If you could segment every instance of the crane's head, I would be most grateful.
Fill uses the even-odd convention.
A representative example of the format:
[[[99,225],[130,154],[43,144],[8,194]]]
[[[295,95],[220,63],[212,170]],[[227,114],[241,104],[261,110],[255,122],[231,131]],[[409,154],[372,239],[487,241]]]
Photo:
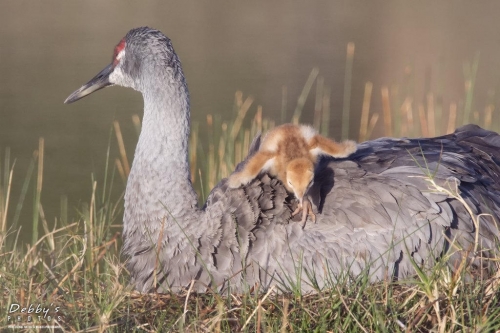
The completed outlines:
[[[302,204],[303,197],[312,184],[314,177],[314,166],[313,162],[309,159],[305,158],[297,158],[288,163],[286,170],[286,183],[285,185],[288,189],[293,191],[296,197],[300,202]]]
[[[118,85],[132,88],[139,91],[143,91],[145,86],[150,83],[155,84],[154,80],[168,72],[175,78],[179,76],[183,79],[183,75],[179,60],[173,49],[170,39],[157,30],[146,27],[141,27],[130,30],[122,40],[115,47],[111,63],[107,66],[92,79],[70,95],[64,102],[68,104],[76,101],[100,89],[113,85]]]

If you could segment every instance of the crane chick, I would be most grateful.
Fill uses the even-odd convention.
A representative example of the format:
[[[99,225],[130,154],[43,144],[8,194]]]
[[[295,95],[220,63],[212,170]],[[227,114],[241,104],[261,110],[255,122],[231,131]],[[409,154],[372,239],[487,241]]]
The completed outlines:
[[[228,181],[229,187],[234,188],[247,184],[261,172],[267,172],[276,177],[284,184],[288,191],[294,193],[299,202],[297,209],[291,215],[296,216],[301,210],[303,213],[301,222],[304,226],[309,214],[314,222],[315,218],[309,199],[304,199],[305,194],[312,184],[314,177],[314,170],[318,155],[326,155],[338,158],[344,158],[355,152],[357,148],[356,143],[348,140],[341,143],[336,142],[318,134],[315,129],[307,125],[284,124],[275,128],[267,133],[262,142],[258,152],[250,158],[241,171],[232,174]]]

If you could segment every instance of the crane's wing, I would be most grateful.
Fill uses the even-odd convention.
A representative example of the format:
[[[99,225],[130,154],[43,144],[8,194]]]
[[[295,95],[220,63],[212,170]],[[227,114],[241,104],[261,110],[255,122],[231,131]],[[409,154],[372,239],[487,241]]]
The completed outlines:
[[[452,263],[473,247],[476,229],[470,214],[462,203],[451,195],[436,190],[429,181],[450,190],[457,189],[473,214],[491,214],[480,218],[479,245],[483,258],[495,250],[495,242],[499,235],[497,222],[500,215],[500,135],[472,125],[458,129],[454,134],[428,139],[379,139],[359,144],[357,152],[345,160],[322,159],[317,167],[314,185],[310,193],[317,216],[317,223],[307,223],[304,230],[289,217],[296,203],[294,198],[289,196],[280,182],[266,175],[260,176],[243,189],[227,191],[224,181],[213,191],[207,202],[206,210],[221,218],[219,243],[214,248],[219,286],[228,281],[237,289],[259,282],[262,286],[277,283],[287,287],[300,282],[303,291],[323,286],[333,277],[343,273],[357,274],[368,268],[373,280],[404,276],[415,273],[414,265],[430,266],[446,254]]]

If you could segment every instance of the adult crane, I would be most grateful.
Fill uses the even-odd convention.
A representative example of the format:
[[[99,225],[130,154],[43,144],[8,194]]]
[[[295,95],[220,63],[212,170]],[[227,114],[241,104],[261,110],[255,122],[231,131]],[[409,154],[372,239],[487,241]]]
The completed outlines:
[[[232,291],[241,291],[258,284],[264,288],[274,284],[286,288],[294,285],[307,292],[323,286],[343,272],[355,275],[368,269],[372,280],[402,277],[415,272],[414,265],[431,264],[446,253],[451,253],[450,262],[461,259],[458,249],[475,249],[474,256],[487,256],[494,252],[500,214],[500,135],[472,125],[462,127],[452,134],[434,138],[408,139],[384,138],[361,143],[356,153],[345,159],[324,159],[319,162],[310,195],[317,218],[316,223],[307,223],[304,230],[301,224],[290,221],[296,201],[278,180],[264,173],[246,186],[238,189],[229,189],[224,179],[211,192],[204,206],[200,208],[191,182],[188,158],[188,143],[190,127],[190,106],[188,90],[181,65],[169,39],[158,30],[142,27],[130,30],[115,48],[112,63],[67,98],[66,103],[71,103],[97,90],[110,85],[130,87],[142,93],[144,100],[143,123],[126,189],[124,217],[123,250],[134,286],[140,291],[169,290],[178,291],[196,280],[195,290],[202,291],[208,287],[221,290],[230,286]],[[467,206],[451,195],[428,188],[430,178],[439,186],[459,191]],[[470,212],[474,215],[484,214],[477,229]],[[250,153],[259,147],[257,139]]]

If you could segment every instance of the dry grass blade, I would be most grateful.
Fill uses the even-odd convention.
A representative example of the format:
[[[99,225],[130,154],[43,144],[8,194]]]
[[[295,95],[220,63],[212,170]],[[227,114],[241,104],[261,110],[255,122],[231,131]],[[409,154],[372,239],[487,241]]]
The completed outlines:
[[[314,82],[314,81],[319,73],[319,69],[314,67],[311,71],[309,76],[303,88],[301,93],[298,98],[296,107],[294,113],[292,117],[292,123],[297,124],[299,122],[303,108],[305,104],[305,102]]]
[[[436,124],[434,105],[434,97],[432,93],[428,93],[430,94],[427,94],[427,112],[428,132],[428,136],[432,137],[436,135],[436,129],[435,122]]]
[[[480,217],[487,216],[493,219],[495,218],[492,215],[483,213],[478,215],[475,215],[471,207],[460,194],[458,187],[458,179],[454,178],[447,180],[446,184],[447,188],[444,187],[437,184],[434,179],[430,178],[425,178],[431,185],[432,189],[439,192],[444,193],[460,202],[463,206],[470,216],[474,225],[475,229],[475,240],[473,252],[475,256],[479,245],[480,223]]]
[[[186,316],[189,310],[188,311],[189,298],[192,291],[192,289],[196,281],[197,280],[191,280],[185,299],[184,306],[184,310],[182,314],[176,321],[173,325],[173,326],[177,326],[180,321],[181,328],[183,329],[186,323]]]
[[[160,266],[160,253],[162,249],[162,245],[164,241],[163,235],[164,231],[164,227],[166,222],[166,218],[163,218],[162,222],[161,223],[161,227],[160,232],[158,236],[157,243],[155,247],[156,257],[155,264],[153,272],[154,276],[154,283],[155,289],[158,284],[157,283],[158,272],[162,269]]]
[[[408,132],[413,129],[413,124],[412,103],[412,99],[408,96],[403,103],[401,107],[401,116],[404,120],[405,115],[406,117],[406,122],[404,121],[401,122],[401,136],[407,136],[412,135]]]
[[[89,254],[89,262],[92,263],[94,262],[94,255],[93,251],[94,239],[94,224],[95,218],[94,214],[95,210],[95,197],[97,185],[96,181],[93,182],[91,200],[90,204],[89,219],[88,223],[89,227],[89,233],[88,238],[89,244],[88,248],[90,249]]]
[[[241,329],[243,331],[244,329],[249,323],[252,318],[262,305],[262,304],[266,299],[274,290],[275,286],[273,285],[264,296],[261,300],[260,299],[257,306],[248,318],[247,320]]]
[[[478,124],[479,122],[479,113],[478,111],[474,111],[473,114],[473,123]]]
[[[242,156],[242,144],[240,141],[236,141],[234,146],[235,158],[234,156],[235,163],[237,163],[241,162],[243,157]]]
[[[280,331],[281,333],[285,333],[287,332],[287,328],[289,325],[288,318],[289,308],[288,310],[289,304],[290,302],[288,298],[283,297],[283,308],[282,323]]]
[[[241,109],[241,108],[243,104],[243,92],[241,91],[236,91],[235,94],[235,105],[237,108],[237,110]]]
[[[448,123],[446,133],[449,134],[454,132],[456,126],[457,112],[457,104],[455,103],[451,103],[450,105]]]
[[[342,140],[346,140],[349,138],[350,116],[350,102],[351,98],[352,78],[353,61],[355,49],[355,45],[352,41],[347,44],[346,59],[345,74],[344,81],[344,85],[343,106],[342,117],[341,136]]]
[[[118,121],[115,120],[113,123],[114,127],[120,154],[121,160],[123,166],[124,172],[127,178],[130,172],[130,167],[126,153],[125,146],[124,144],[120,126]]]
[[[359,327],[363,332],[368,333],[368,332],[361,324],[351,311],[349,307],[346,303],[339,288],[337,287],[338,295],[342,303],[349,314],[353,319]]]
[[[31,253],[34,252],[37,247],[45,238],[50,237],[54,234],[58,233],[64,230],[66,230],[78,225],[78,222],[75,222],[71,224],[66,226],[65,226],[53,231],[49,234],[44,235],[39,239],[37,241],[33,246],[31,246],[27,253],[25,255],[22,261],[25,262],[27,261]]]
[[[329,136],[330,116],[330,89],[329,87],[325,85],[323,91],[324,91],[323,95],[322,106],[322,116],[321,129],[321,133],[322,135],[327,137]]]
[[[314,110],[313,127],[318,131],[320,131],[321,120],[323,91],[324,85],[324,78],[321,76],[319,76],[316,82],[316,97]]]
[[[127,179],[124,168],[123,169],[122,163],[119,158],[115,160],[115,165],[120,176],[123,182],[125,183]]]
[[[190,142],[190,163],[191,171],[190,169],[191,177],[191,182],[194,183],[196,179],[196,171],[195,173],[197,162],[197,155],[198,155],[196,151],[198,144],[198,131],[193,131]]]
[[[407,125],[409,129],[409,135],[412,136],[414,135],[414,123],[413,110],[412,106],[413,102],[412,98],[407,98],[405,101],[405,105],[407,120]]]
[[[423,137],[427,137],[429,136],[427,119],[426,116],[424,106],[420,104],[418,110],[419,108],[419,115],[421,128],[421,132]]]
[[[76,264],[73,267],[60,281],[57,285],[53,292],[52,291],[51,297],[55,297],[54,296],[65,281],[75,272],[81,267],[85,259],[85,255],[87,250],[87,243],[85,239],[83,242],[83,248],[81,252],[82,253]]]
[[[369,114],[371,97],[373,85],[371,82],[367,82],[365,85],[364,95],[361,115],[359,135],[359,142],[363,142],[367,140],[368,138],[368,128]]]
[[[43,180],[44,151],[44,138],[39,138],[38,161],[38,169],[37,178],[36,191],[34,203],[33,216],[32,242],[32,244],[35,244],[38,238],[38,230],[39,214],[39,210]]]
[[[282,94],[281,113],[281,123],[285,123],[287,118],[287,88],[286,86],[282,86]]]
[[[253,97],[249,96],[241,106],[239,109],[238,114],[233,124],[230,135],[231,139],[234,140],[239,132],[246,114],[253,102]]]
[[[116,251],[118,240],[119,235],[120,237],[120,232],[116,232],[111,239],[107,242],[100,246],[95,248],[97,250],[102,249],[99,253],[93,264],[95,268],[106,254],[108,249],[111,245],[115,245],[115,249]]]
[[[0,203],[0,216],[1,220],[0,231],[0,237],[6,233],[7,227],[7,217],[9,205],[10,196],[12,185],[12,180],[14,168],[14,164],[12,166],[9,173],[9,178],[8,183],[6,186],[6,193],[4,198],[1,197],[2,195],[2,190],[4,190],[0,187],[0,199],[4,199]],[[2,242],[0,240],[0,246]]]
[[[136,114],[132,115],[132,120],[137,136],[139,136],[141,131],[142,124],[141,123],[140,117]]]
[[[377,123],[379,118],[379,114],[378,113],[374,113],[370,119],[370,122],[369,122],[367,134],[366,135],[368,140],[370,138],[373,131]]]
[[[486,128],[491,128],[492,124],[492,115],[495,107],[491,104],[490,104],[486,106],[484,113],[485,113],[483,126]]]
[[[384,135],[389,137],[392,136],[392,118],[390,104],[389,93],[389,89],[386,87],[382,87],[381,91],[382,99],[382,103],[384,119]]]
[[[498,293],[500,284],[500,268],[498,264],[497,265],[497,270],[495,274],[491,277],[485,290],[485,296],[490,297]],[[494,300],[490,299],[490,302]]]

